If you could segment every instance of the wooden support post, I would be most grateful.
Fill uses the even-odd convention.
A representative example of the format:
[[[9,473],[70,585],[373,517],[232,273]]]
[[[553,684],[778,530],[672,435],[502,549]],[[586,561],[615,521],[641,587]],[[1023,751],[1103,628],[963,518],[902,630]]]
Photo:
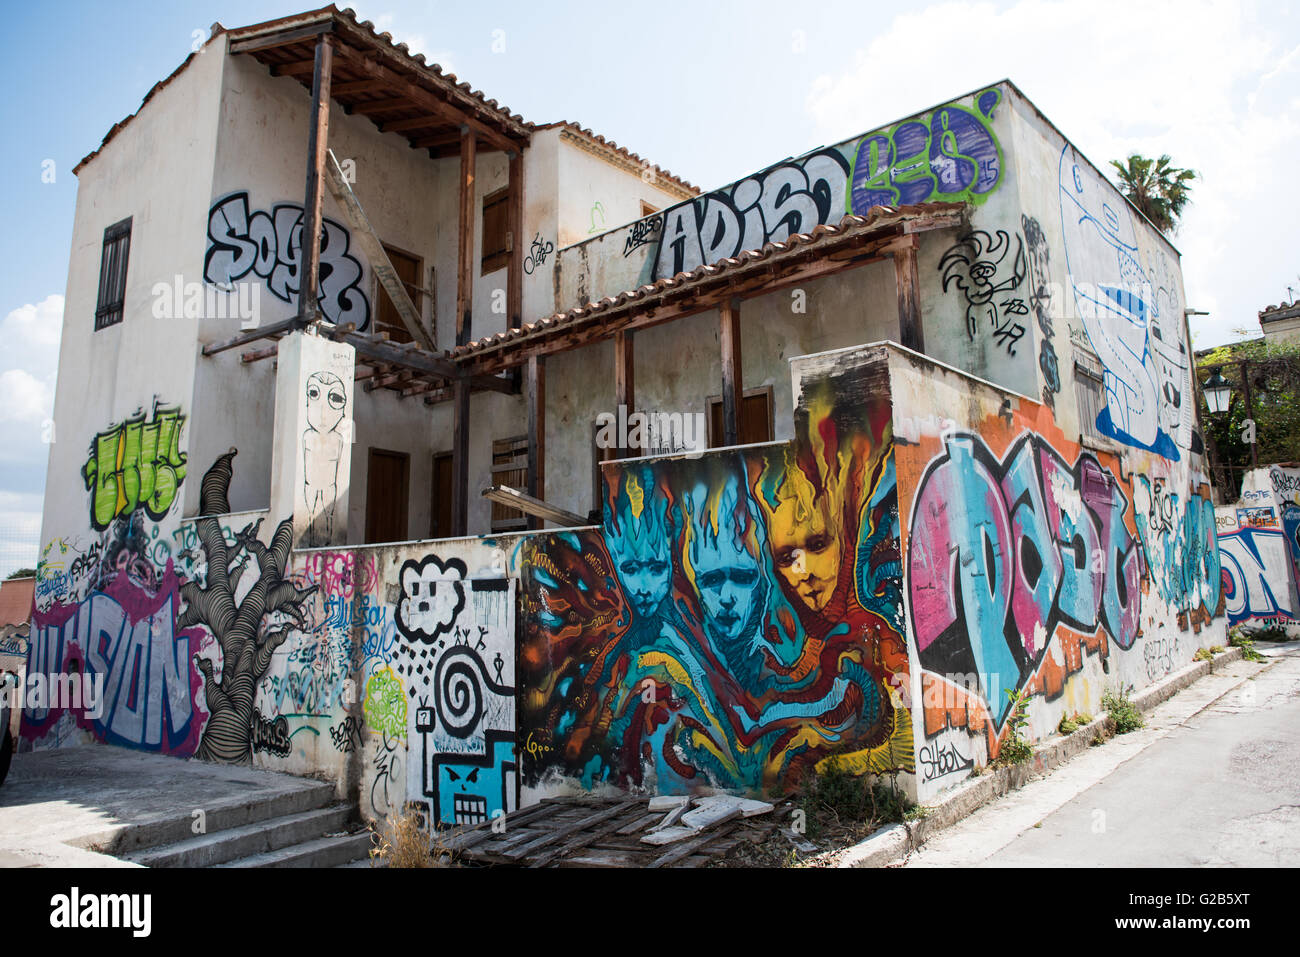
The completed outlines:
[[[320,268],[320,240],[322,228],[323,207],[333,53],[332,39],[329,34],[322,34],[316,42],[312,91],[311,125],[309,129],[308,158],[300,251],[302,266],[299,278],[299,299],[298,320],[303,323],[314,321],[320,317],[317,296]]]
[[[925,351],[921,323],[916,241],[913,235],[912,244],[895,250],[893,254],[900,328],[900,344],[917,352]]]
[[[469,447],[469,421],[470,383],[468,378],[462,377],[455,380],[453,387],[453,419],[451,533],[453,537],[468,535]]]
[[[614,339],[615,353],[615,413],[620,420],[624,414],[629,418],[635,410],[634,365],[634,333],[629,331],[616,332]],[[614,458],[624,458],[634,454],[631,450],[620,446],[614,452]],[[620,406],[626,407],[626,412],[621,415],[619,411]]]
[[[507,271],[507,305],[509,328],[514,329],[520,328],[522,323],[522,295],[524,251],[526,243],[524,235],[524,180],[522,155],[516,151],[509,154],[508,173],[507,225],[510,247]]]
[[[461,125],[458,240],[458,275],[456,329],[456,342],[459,347],[470,342],[473,301],[474,257],[474,215],[476,152],[476,137],[468,125]]]
[[[526,367],[527,371],[528,433],[527,494],[538,500],[545,499],[545,356],[529,356]],[[529,528],[542,528],[542,521],[536,516],[529,515]]]
[[[740,443],[740,419],[743,395],[743,378],[741,360],[741,341],[739,321],[739,300],[734,298],[719,306],[722,385],[723,446],[733,446]]]

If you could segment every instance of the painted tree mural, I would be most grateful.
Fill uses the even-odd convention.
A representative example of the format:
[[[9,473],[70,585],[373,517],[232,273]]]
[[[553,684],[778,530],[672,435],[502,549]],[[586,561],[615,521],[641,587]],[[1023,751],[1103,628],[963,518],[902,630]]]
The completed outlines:
[[[253,740],[276,742],[288,737],[255,709],[257,688],[268,671],[273,655],[294,628],[303,628],[303,602],[316,590],[316,586],[300,589],[285,577],[293,543],[292,519],[281,521],[267,546],[258,539],[262,520],[247,524],[228,545],[217,516],[229,512],[227,495],[236,449],[219,457],[203,478],[197,530],[206,558],[205,584],[190,580],[180,590],[186,606],[178,619],[177,630],[201,623],[211,631],[221,649],[220,678],[214,674],[214,661],[195,655],[195,664],[204,677],[205,701],[210,714],[196,753],[199,758],[219,763],[252,764]],[[257,576],[240,601],[236,601],[244,575],[251,571]]]

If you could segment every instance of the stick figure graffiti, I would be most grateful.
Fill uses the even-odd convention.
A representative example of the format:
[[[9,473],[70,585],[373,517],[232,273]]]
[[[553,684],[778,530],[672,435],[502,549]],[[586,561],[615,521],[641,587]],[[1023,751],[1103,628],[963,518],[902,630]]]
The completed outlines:
[[[344,445],[344,438],[339,427],[344,417],[347,401],[344,385],[338,376],[329,372],[315,372],[307,379],[306,394],[308,427],[303,436],[304,472],[304,500],[309,514],[309,525],[304,542],[308,547],[333,544],[338,468]]]

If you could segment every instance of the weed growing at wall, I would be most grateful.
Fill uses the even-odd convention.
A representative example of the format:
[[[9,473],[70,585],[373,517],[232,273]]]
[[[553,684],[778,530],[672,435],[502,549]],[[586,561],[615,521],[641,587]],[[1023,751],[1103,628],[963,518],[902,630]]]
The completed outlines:
[[[1140,711],[1130,699],[1128,690],[1124,688],[1116,690],[1107,690],[1102,696],[1102,707],[1115,722],[1114,734],[1123,734],[1140,729],[1145,726],[1145,720]]]
[[[1076,731],[1081,727],[1085,726],[1093,720],[1093,716],[1087,713],[1076,712],[1062,716],[1057,729],[1059,734],[1068,735]]]
[[[1229,629],[1229,646],[1241,648],[1243,660],[1256,662],[1264,660],[1264,656],[1256,650],[1254,640],[1244,629],[1238,628]]]
[[[422,816],[415,808],[408,808],[399,814],[390,815],[382,825],[370,821],[369,827],[372,837],[370,856],[372,866],[386,866],[394,868],[426,868],[455,866],[455,854],[446,847],[442,839],[436,834],[431,841]]]
[[[1019,765],[1029,761],[1033,755],[1033,745],[1025,738],[1025,729],[1029,723],[1026,713],[1029,695],[1026,688],[1018,692],[1012,689],[1007,689],[1010,708],[1007,718],[1008,729],[1005,738],[1000,747],[994,763],[1003,766]]]
[[[854,775],[833,756],[819,772],[807,779],[796,798],[798,806],[804,812],[808,838],[815,840],[836,831],[837,838],[847,831],[855,838],[864,836],[883,824],[915,819],[923,815],[923,810],[914,805],[897,785],[897,769],[884,780],[878,776]]]
[[[1199,648],[1195,653],[1193,657],[1194,661],[1211,661],[1214,655],[1212,651],[1204,648]]]

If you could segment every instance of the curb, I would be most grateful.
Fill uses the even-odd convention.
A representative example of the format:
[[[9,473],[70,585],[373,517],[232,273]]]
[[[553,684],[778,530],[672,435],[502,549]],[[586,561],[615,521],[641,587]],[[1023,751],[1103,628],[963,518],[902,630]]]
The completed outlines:
[[[838,863],[839,867],[882,867],[916,849],[934,834],[954,825],[981,807],[1034,780],[1042,777],[1089,747],[1111,722],[1109,714],[1104,713],[1065,737],[1055,736],[1036,746],[1031,760],[1022,765],[1000,768],[968,780],[942,796],[938,803],[927,806],[927,816],[913,823],[897,823],[882,829],[847,850]],[[1130,698],[1139,711],[1148,712],[1204,676],[1242,659],[1242,648],[1230,647],[1210,660],[1194,662]]]

